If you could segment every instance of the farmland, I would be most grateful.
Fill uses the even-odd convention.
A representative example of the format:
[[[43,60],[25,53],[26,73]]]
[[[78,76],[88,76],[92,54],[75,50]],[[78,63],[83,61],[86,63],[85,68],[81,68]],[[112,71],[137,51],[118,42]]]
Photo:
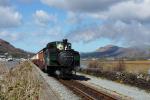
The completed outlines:
[[[109,80],[115,81],[121,83],[127,84],[138,87],[142,89],[144,89],[150,91],[149,89],[150,85],[149,86],[150,80],[150,62],[145,60],[146,61],[128,61],[120,59],[121,60],[111,61],[105,61],[95,60],[81,61],[83,67],[83,65],[87,67],[85,68],[81,68],[80,72],[82,72],[86,74],[88,74],[99,77],[105,78]]]
[[[90,60],[85,60],[87,61],[81,61],[82,64],[87,66],[89,68],[100,68],[106,71],[114,71],[118,68],[116,67],[122,67],[122,68],[125,72],[138,74],[139,73],[147,74],[150,69],[150,61],[146,60],[136,61],[127,61],[125,60],[121,61],[123,60],[108,61],[104,60],[106,61],[102,60],[104,61],[98,60],[92,60],[94,61]]]

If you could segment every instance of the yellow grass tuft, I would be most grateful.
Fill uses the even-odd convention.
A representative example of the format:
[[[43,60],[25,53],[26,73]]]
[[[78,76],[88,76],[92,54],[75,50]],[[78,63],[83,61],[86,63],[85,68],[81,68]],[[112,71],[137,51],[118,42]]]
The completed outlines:
[[[0,82],[0,100],[2,99],[7,100],[37,100],[39,95],[40,87],[41,84],[33,70],[33,68],[30,64],[30,63],[26,61],[21,64],[17,65],[14,69],[8,70],[10,71],[6,74],[4,76]]]

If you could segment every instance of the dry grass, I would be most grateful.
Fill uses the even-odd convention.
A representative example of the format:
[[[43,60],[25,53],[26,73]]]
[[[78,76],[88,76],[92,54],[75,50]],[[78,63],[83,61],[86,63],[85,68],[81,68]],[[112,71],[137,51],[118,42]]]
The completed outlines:
[[[127,84],[138,87],[145,90],[150,91],[150,75],[148,75],[148,70],[150,70],[150,61],[127,61],[120,59],[122,60],[114,61],[100,61],[96,60],[92,61],[85,61],[80,63],[84,64],[82,63],[87,64],[88,68],[84,69],[85,68],[78,70],[83,73],[88,74],[95,76],[104,78],[121,83],[126,84]]]
[[[40,83],[37,77],[33,72],[33,68],[30,64],[29,62],[25,62],[17,66],[13,69],[9,70],[9,72],[5,74],[3,78],[0,81],[0,100],[2,99],[3,100],[37,100],[39,95],[40,87],[41,84]]]
[[[148,72],[149,69],[150,71],[150,61],[145,61],[147,60],[143,61],[124,61],[118,60],[120,61],[84,61],[84,63],[88,63],[88,67],[92,68],[94,67],[90,65],[93,64],[95,68],[95,64],[94,64],[95,62],[97,67],[102,69],[106,71],[113,71],[117,69],[117,71],[120,66],[121,68],[121,70],[126,72],[138,74],[138,73],[142,73],[147,74]]]
[[[8,72],[8,68],[6,67],[4,62],[0,62],[0,75],[2,75]]]
[[[149,69],[150,71],[150,61],[128,61],[124,64],[126,64],[126,71],[132,73],[142,73],[147,74],[148,72]]]

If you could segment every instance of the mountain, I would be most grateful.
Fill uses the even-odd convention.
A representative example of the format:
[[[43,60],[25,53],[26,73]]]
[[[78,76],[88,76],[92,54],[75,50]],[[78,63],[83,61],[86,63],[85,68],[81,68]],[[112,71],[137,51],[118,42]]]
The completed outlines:
[[[140,48],[136,47],[128,47],[128,48],[116,46],[114,45],[106,45],[108,46],[101,47],[99,48],[95,51],[87,53],[81,53],[81,58],[123,58],[121,57],[128,58],[146,58],[146,59],[150,58],[150,51],[149,47]]]
[[[2,55],[7,54],[12,56],[16,58],[23,58],[21,57],[26,58],[30,55],[31,57],[33,54],[33,53],[22,50],[23,49],[16,48],[8,42],[4,40],[0,39],[0,55]]]

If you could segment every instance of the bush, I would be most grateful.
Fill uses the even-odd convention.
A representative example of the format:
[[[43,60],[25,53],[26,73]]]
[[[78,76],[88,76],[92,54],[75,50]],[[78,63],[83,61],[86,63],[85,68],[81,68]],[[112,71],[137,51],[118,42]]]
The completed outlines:
[[[139,78],[139,75],[138,75],[131,73],[122,72],[104,71],[97,69],[81,69],[80,72],[87,74],[93,75],[99,77],[105,78],[113,81],[117,81],[118,82],[127,84],[138,87],[142,89],[144,89],[150,91],[150,78],[149,76],[144,76],[144,78],[140,77],[142,78]],[[148,77],[149,79],[147,79]]]
[[[119,59],[118,62],[117,66],[114,68],[114,71],[123,72],[125,69],[125,63],[123,58],[121,59]]]
[[[96,68],[100,70],[103,70],[103,66],[96,60],[92,61],[89,61],[88,66],[88,68]]]

